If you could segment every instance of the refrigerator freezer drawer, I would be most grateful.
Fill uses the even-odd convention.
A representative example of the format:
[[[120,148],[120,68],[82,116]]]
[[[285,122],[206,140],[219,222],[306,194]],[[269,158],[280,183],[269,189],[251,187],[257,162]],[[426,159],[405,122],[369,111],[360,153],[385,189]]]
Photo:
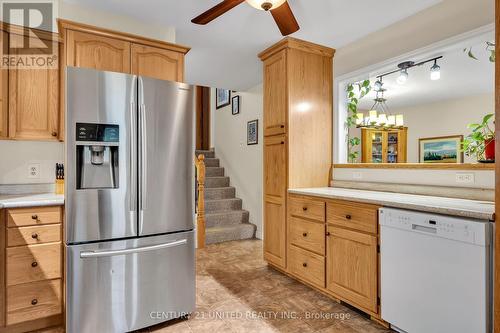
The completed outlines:
[[[68,333],[77,332],[126,332],[149,326],[190,313],[195,309],[194,231],[173,234],[93,244],[67,246],[67,286],[66,301],[68,306],[66,327]]]

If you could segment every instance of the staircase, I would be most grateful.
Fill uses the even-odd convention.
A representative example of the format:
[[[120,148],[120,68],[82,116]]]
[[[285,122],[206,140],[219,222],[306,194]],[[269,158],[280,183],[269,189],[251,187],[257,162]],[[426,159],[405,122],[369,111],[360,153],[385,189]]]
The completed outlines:
[[[219,159],[215,158],[215,152],[212,150],[196,150],[196,156],[202,153],[205,157],[205,165],[206,169],[205,180],[205,212],[206,234],[206,244],[213,244],[228,241],[248,239],[255,237],[256,226],[249,222],[249,212],[242,209],[242,200],[236,197],[236,192],[235,188],[230,186],[230,178],[224,175],[224,168],[219,166]]]

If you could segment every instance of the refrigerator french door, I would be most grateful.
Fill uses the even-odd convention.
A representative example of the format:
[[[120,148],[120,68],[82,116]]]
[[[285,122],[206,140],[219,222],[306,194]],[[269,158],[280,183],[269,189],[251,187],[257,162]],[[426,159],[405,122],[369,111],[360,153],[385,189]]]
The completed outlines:
[[[66,199],[65,203],[66,283],[66,327],[68,332],[127,332],[163,322],[193,312],[195,305],[194,239],[194,183],[194,112],[193,89],[190,85],[124,74],[69,67],[66,74]]]

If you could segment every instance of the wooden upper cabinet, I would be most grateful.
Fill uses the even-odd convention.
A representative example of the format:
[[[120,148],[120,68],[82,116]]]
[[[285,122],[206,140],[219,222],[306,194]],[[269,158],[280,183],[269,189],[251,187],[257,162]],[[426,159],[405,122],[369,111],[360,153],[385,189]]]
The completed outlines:
[[[119,39],[111,38],[83,32],[68,30],[66,37],[66,49],[67,65],[77,67],[81,67],[107,71],[130,73],[130,43]]]
[[[264,113],[264,136],[268,136],[285,133],[286,127],[287,99],[286,101],[287,85],[286,60],[286,51],[282,51],[274,55],[264,61],[264,110],[267,110]]]
[[[8,137],[8,70],[4,69],[0,69],[0,138],[4,138]],[[8,43],[8,33],[2,30],[0,38],[1,38],[0,43],[0,50],[1,50],[4,50],[4,43]],[[2,56],[4,52],[2,51]]]
[[[18,67],[9,69],[9,137],[15,139],[59,141],[59,69],[57,65],[52,66],[54,67],[29,69]],[[23,36],[11,34],[10,39],[18,38],[22,38]],[[34,39],[31,43],[38,43],[39,39]],[[40,49],[40,54],[46,51]],[[53,43],[57,47],[58,42]],[[10,54],[16,55],[16,51]]]
[[[131,44],[131,74],[140,75],[159,79],[183,82],[184,78],[184,55],[174,51],[143,45],[135,44]]]

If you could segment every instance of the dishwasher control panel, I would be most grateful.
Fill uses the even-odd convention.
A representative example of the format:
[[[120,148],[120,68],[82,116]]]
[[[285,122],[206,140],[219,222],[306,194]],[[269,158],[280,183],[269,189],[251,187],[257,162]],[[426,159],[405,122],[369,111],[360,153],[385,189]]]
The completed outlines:
[[[415,232],[421,233],[482,246],[489,245],[489,229],[490,225],[488,221],[477,220],[420,212],[389,208],[379,208],[379,225]]]

